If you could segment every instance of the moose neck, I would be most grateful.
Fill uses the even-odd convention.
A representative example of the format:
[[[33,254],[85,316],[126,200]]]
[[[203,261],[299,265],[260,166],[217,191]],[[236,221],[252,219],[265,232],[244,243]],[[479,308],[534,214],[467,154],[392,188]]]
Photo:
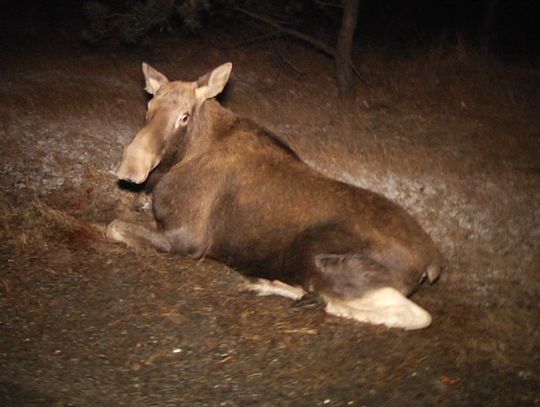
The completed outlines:
[[[147,193],[152,192],[154,188],[160,181],[163,176],[170,171],[173,166],[180,162],[187,161],[208,151],[215,142],[226,136],[237,121],[238,119],[236,115],[222,106],[216,101],[212,99],[206,101],[194,112],[191,125],[188,127],[187,132],[184,136],[172,141],[171,146],[161,162],[150,174],[144,188]]]
[[[204,102],[194,113],[191,125],[188,129],[185,140],[184,153],[183,160],[188,160],[196,156],[203,154],[211,148],[213,144],[227,135],[238,119],[235,114],[222,106],[215,99],[211,99]]]

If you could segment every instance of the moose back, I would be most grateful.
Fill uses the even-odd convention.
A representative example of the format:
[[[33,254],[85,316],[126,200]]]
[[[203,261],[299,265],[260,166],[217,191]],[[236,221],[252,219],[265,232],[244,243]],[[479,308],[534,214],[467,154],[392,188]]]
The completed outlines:
[[[328,313],[364,322],[408,329],[424,328],[432,322],[430,314],[407,298],[424,280],[435,281],[440,273],[440,255],[430,237],[405,210],[382,196],[326,177],[308,166],[279,138],[247,119],[239,117],[219,104],[214,98],[226,86],[232,67],[232,63],[225,63],[193,82],[171,81],[147,64],[143,64],[146,89],[153,97],[149,103],[145,125],[126,148],[117,171],[117,178],[139,184],[143,182],[153,195],[153,210],[157,227],[115,220],[107,228],[107,237],[134,247],[149,247],[198,259],[207,256],[236,268],[248,277],[249,287],[262,295],[277,294],[299,300],[313,295],[323,300]]]

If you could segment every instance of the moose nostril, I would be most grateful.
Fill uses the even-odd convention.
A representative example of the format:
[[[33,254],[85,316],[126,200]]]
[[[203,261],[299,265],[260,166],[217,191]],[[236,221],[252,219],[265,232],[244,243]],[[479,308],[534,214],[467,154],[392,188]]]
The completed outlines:
[[[125,182],[133,183],[133,182],[132,178],[128,175],[121,172],[122,171],[117,171],[115,175],[120,181]]]
[[[123,182],[136,184],[137,182],[134,178],[134,177],[128,174],[123,174],[117,173],[117,177]]]

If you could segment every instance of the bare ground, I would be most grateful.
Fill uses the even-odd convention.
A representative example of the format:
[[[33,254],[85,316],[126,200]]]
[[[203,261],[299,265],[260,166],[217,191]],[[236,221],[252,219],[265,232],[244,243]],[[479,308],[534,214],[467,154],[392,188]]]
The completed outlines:
[[[337,100],[331,62],[313,51],[291,42],[222,48],[200,39],[159,40],[146,50],[86,50],[27,45],[4,50],[0,112],[1,159],[0,164],[0,406],[195,405],[283,405],[302,406],[461,405],[540,406],[540,133],[540,73],[534,69],[505,66],[479,57],[465,49],[436,49],[413,56],[392,57],[379,51],[364,51],[358,60],[370,86],[360,85],[356,103]],[[135,134],[144,117],[145,101],[140,64],[144,59],[174,79],[192,79],[228,59],[235,63],[233,78],[222,100],[225,105],[279,133],[311,165],[336,178],[383,193],[412,212],[440,245],[447,261],[443,279],[415,294],[415,301],[433,313],[433,326],[413,333],[365,325],[328,316],[319,310],[295,310],[287,299],[255,297],[239,290],[239,274],[212,260],[197,262],[149,251],[139,252],[105,241],[102,228],[115,217],[145,217],[142,195],[119,187],[112,173],[124,145]],[[231,44],[233,39],[223,37],[221,43]]]

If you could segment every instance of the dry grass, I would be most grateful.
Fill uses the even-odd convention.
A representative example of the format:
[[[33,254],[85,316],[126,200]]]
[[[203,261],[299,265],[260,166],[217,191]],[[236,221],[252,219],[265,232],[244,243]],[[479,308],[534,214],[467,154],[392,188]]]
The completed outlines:
[[[540,82],[540,74],[535,70],[525,67],[511,66],[489,57],[468,46],[463,42],[458,42],[456,46],[440,45],[426,49],[410,50],[406,56],[401,55],[391,59],[388,53],[382,54],[375,50],[366,50],[361,59],[364,69],[374,76],[375,87],[367,88],[366,91],[375,90],[375,96],[386,98],[384,102],[392,101],[389,105],[399,109],[419,111],[427,113],[489,115],[517,118],[521,118],[525,115],[535,115],[538,111],[538,94],[530,82]]]
[[[69,246],[75,249],[86,249],[96,240],[103,240],[102,236],[103,228],[99,225],[92,225],[72,215],[68,214],[65,210],[57,209],[37,197],[17,204],[0,202],[0,233],[2,237],[4,250],[9,251],[11,257],[34,255],[47,255],[55,252],[61,247]]]

